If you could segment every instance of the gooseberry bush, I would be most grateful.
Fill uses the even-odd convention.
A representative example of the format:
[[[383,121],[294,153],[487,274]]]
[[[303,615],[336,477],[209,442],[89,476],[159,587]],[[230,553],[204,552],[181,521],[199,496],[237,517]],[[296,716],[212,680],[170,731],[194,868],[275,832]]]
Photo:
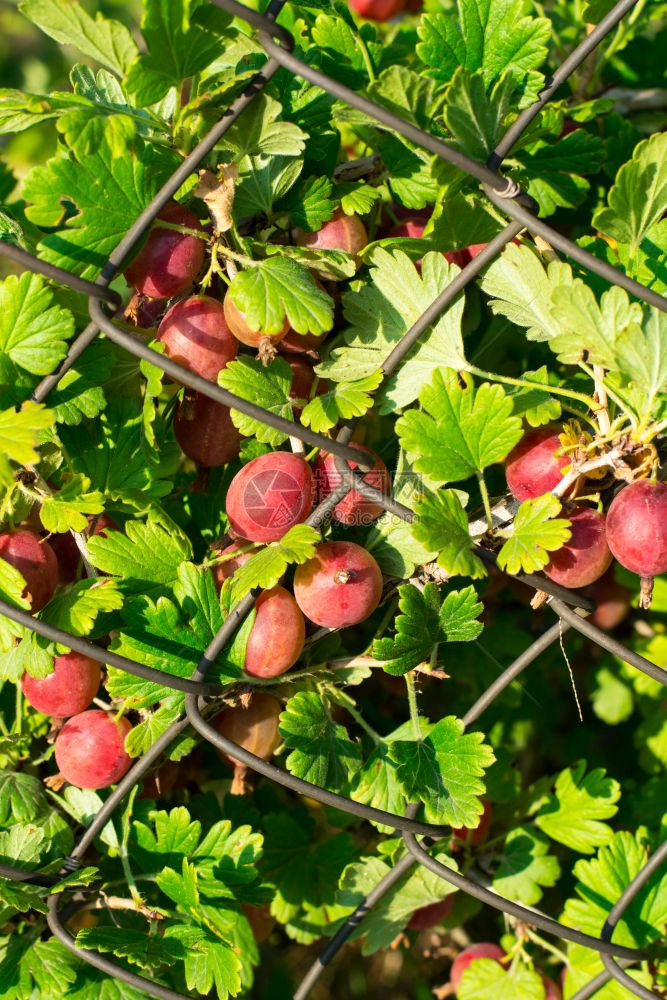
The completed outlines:
[[[0,832],[2,865],[53,877],[121,778],[184,715],[185,693],[109,663],[115,653],[174,678],[191,678],[205,650],[248,593],[258,599],[208,670],[221,691],[202,708],[215,733],[310,785],[314,795],[298,796],[184,727],[88,847],[80,869],[63,877],[62,920],[77,943],[164,987],[193,996],[291,997],[307,965],[407,850],[396,831],[318,801],[318,787],[360,804],[442,827],[432,857],[510,900],[554,914],[568,927],[599,937],[610,909],[666,835],[667,808],[665,691],[659,682],[563,624],[556,640],[465,729],[465,713],[530,642],[553,624],[548,588],[579,589],[596,607],[588,620],[660,668],[667,661],[666,315],[595,276],[526,230],[506,242],[385,378],[382,364],[426,308],[507,224],[471,177],[315,86],[280,69],[166,205],[111,283],[123,304],[115,322],[184,371],[183,383],[98,335],[41,403],[31,398],[41,379],[56,371],[88,319],[84,296],[3,259],[4,244],[93,282],[140,213],[263,65],[266,56],[254,29],[204,0],[145,0],[139,26],[132,5],[22,0],[11,16],[64,47],[56,64],[11,75],[0,99],[0,600],[24,616],[0,615]],[[609,3],[506,0],[306,0],[284,3],[278,17],[305,61],[482,163]],[[540,215],[600,260],[661,295],[667,291],[667,139],[662,112],[665,5],[641,2],[536,116],[504,162],[504,172],[535,200]],[[604,969],[597,952],[490,909],[419,865],[406,871],[353,931],[345,960],[329,968],[322,996],[544,1000],[572,997]],[[44,884],[0,877],[0,993],[8,1000],[147,996],[86,963],[47,933]],[[627,974],[660,997],[666,989],[667,873],[655,871],[613,933],[614,943],[647,951]],[[351,444],[359,461],[348,461],[188,386],[193,373],[301,429]],[[614,1000],[630,993],[612,981],[594,995]],[[53,626],[76,640],[77,650],[52,639]],[[409,521],[386,508],[390,497],[409,512]],[[329,500],[329,514],[315,525],[312,513]],[[524,574],[542,574],[530,595]]]

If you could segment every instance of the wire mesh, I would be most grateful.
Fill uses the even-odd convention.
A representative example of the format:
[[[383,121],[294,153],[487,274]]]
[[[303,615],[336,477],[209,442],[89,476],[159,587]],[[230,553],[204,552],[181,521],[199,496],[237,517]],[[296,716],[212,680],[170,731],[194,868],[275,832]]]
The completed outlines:
[[[348,445],[356,420],[346,422],[334,440],[268,412],[184,369],[113,323],[122,306],[120,297],[109,285],[157,215],[281,67],[363,112],[478,180],[489,200],[509,218],[507,225],[443,290],[387,357],[381,369],[386,379],[414,345],[471,281],[521,230],[528,230],[591,272],[660,310],[667,311],[667,300],[581,248],[536,217],[533,200],[499,172],[505,157],[544,105],[638,1],[620,0],[560,65],[533,104],[521,112],[483,165],[296,58],[291,34],[274,22],[286,0],[273,0],[263,15],[232,0],[212,0],[217,6],[255,27],[268,59],[221,118],[181,164],[113,251],[94,284],[49,264],[8,243],[0,242],[0,255],[88,296],[91,322],[74,341],[58,370],[41,381],[31,397],[41,403],[100,333],[137,358],[148,360],[180,383],[306,443],[333,452],[342,483],[311,515],[306,523],[321,526],[333,508],[352,488],[408,522],[414,516],[410,509],[368,486],[346,463],[349,459],[366,469],[366,456]],[[205,680],[211,666],[252,609],[259,592],[255,590],[238,603],[202,656],[190,680],[165,674],[44,623],[0,600],[0,613],[43,636],[111,666],[186,693],[186,711],[127,772],[64,860],[62,872],[76,871],[84,855],[121,802],[160,759],[174,741],[189,725],[218,749],[278,784],[371,822],[379,823],[401,832],[407,852],[342,925],[304,977],[293,1000],[306,1000],[322,973],[367,914],[413,865],[421,864],[464,893],[549,934],[598,951],[605,970],[578,992],[572,1000],[585,1000],[613,979],[637,997],[658,996],[629,977],[624,968],[645,958],[645,951],[612,943],[613,930],[648,878],[667,860],[667,841],[657,849],[614,905],[599,938],[568,927],[536,909],[505,899],[468,875],[459,874],[430,856],[427,848],[451,829],[415,820],[418,804],[408,804],[404,816],[366,806],[295,777],[223,737],[206,722],[208,699],[222,692],[220,684]],[[464,726],[470,725],[546,649],[570,628],[666,686],[667,672],[601,631],[583,617],[594,608],[588,598],[559,586],[538,573],[514,577],[530,588],[547,592],[549,607],[559,618],[492,683],[463,717]],[[61,912],[61,894],[50,895],[47,922],[54,937],[80,958],[109,975],[162,1000],[187,1000],[187,996],[125,969],[98,953],[79,948],[63,923],[75,904]],[[40,876],[2,864],[0,877],[50,886],[59,880],[54,876]],[[488,563],[496,561],[492,553],[478,545],[475,553]]]

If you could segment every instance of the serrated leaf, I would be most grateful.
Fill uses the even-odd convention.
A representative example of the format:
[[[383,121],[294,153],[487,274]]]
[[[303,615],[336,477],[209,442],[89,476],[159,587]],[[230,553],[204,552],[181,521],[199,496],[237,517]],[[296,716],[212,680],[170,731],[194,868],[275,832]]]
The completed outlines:
[[[205,69],[219,54],[222,41],[219,36],[231,22],[230,17],[221,10],[214,8],[206,9],[206,17],[202,24],[194,23],[191,17],[197,5],[189,0],[146,0],[141,27],[148,51],[138,55],[130,67],[126,81],[127,88],[139,106],[148,106],[161,100],[173,86],[177,87],[190,77]]]
[[[459,495],[459,490],[443,489],[434,494],[430,493],[415,505],[416,516],[411,528],[412,533],[417,541],[438,553],[437,562],[450,575],[470,576],[474,579],[482,578],[487,574],[482,561],[472,552],[472,540],[469,532],[468,518]]]
[[[562,918],[566,925],[593,935],[599,935],[610,911],[633,879],[637,876],[648,860],[648,850],[640,834],[634,835],[624,830],[614,834],[608,844],[600,848],[595,858],[588,860],[581,859],[574,865],[574,873],[578,880],[575,890],[577,895],[567,900]],[[642,948],[661,937],[667,920],[667,874],[659,868],[639,890],[618,920],[612,938],[613,942],[627,947]]]
[[[333,324],[333,302],[326,292],[319,288],[311,274],[301,265],[287,257],[272,257],[238,274],[231,284],[228,292],[237,306],[244,314],[251,330],[260,330],[265,334],[277,333],[282,327],[286,316],[295,332],[320,334],[331,329]]]
[[[326,222],[330,220],[334,212],[334,203],[332,199],[333,185],[327,177],[309,177],[297,190],[293,189],[290,193],[277,207],[278,211],[285,211],[289,214],[292,224],[303,231],[312,232],[318,230]]]
[[[72,475],[66,483],[55,493],[44,498],[40,510],[40,519],[45,529],[51,533],[63,533],[70,530],[81,532],[88,526],[88,515],[101,514],[104,509],[104,497],[98,490],[90,490],[90,481],[86,476]]]
[[[539,974],[522,964],[507,970],[494,959],[481,958],[472,961],[464,971],[456,994],[462,1000],[542,1000],[546,996],[544,983]]]
[[[127,589],[133,592],[144,593],[148,587],[155,584],[168,585],[175,582],[179,565],[193,556],[190,543],[184,534],[170,531],[157,521],[127,521],[124,531],[109,531],[106,536],[96,535],[89,539],[88,547],[92,563],[101,571],[122,579]]]
[[[661,219],[667,209],[667,137],[665,133],[658,132],[638,144],[633,151],[632,158],[619,169],[614,184],[608,194],[608,207],[598,208],[593,217],[593,226],[618,242],[633,247],[639,246],[651,227]]]
[[[180,941],[174,937],[155,935],[146,936],[145,932],[124,927],[120,937],[116,928],[106,927],[92,927],[79,930],[76,937],[77,946],[102,953],[111,953],[118,957],[127,959],[130,964],[149,969],[156,965],[172,966],[178,961],[184,961],[187,951]]]
[[[435,583],[427,583],[422,592],[412,584],[404,585],[399,588],[399,608],[402,613],[395,618],[394,626],[397,634],[392,638],[376,639],[373,644],[373,655],[383,663],[383,669],[391,675],[402,675],[429,660],[433,651],[440,643],[469,641],[478,637],[484,627],[477,619],[484,607],[477,601],[477,595],[473,587],[468,587],[461,591],[450,591],[442,602],[438,588]]]
[[[657,400],[667,389],[667,316],[662,312],[654,308],[644,310],[644,321],[642,330],[633,325],[621,331],[616,342],[615,367],[629,383],[632,399],[637,413],[650,414]]]
[[[53,411],[45,409],[43,404],[26,401],[18,412],[12,409],[0,412],[0,453],[22,466],[36,463],[39,457],[36,448],[37,440],[41,432],[52,426],[54,419]]]
[[[471,71],[482,69],[487,86],[497,80],[506,69],[510,69],[518,79],[532,69],[538,68],[546,58],[551,26],[547,19],[524,16],[525,7],[520,0],[458,0],[456,12],[425,14],[421,19],[418,31],[421,40],[417,47],[417,54],[437,79],[449,80],[458,67],[462,66]]]
[[[35,375],[46,375],[53,371],[66,354],[67,342],[74,334],[74,319],[70,312],[53,303],[54,295],[40,276],[27,272],[19,276],[11,275],[0,283],[0,383],[4,385],[25,384],[25,372]],[[26,412],[38,412],[29,408]]]
[[[451,715],[439,721],[422,741],[395,741],[390,744],[389,753],[397,768],[397,775],[408,801],[420,801],[424,803],[426,816],[429,822],[450,824],[456,828],[464,827],[473,828],[478,825],[483,809],[480,797],[485,789],[482,777],[495,758],[491,748],[483,742],[482,733],[463,733],[463,722]]]
[[[48,804],[42,783],[37,777],[20,772],[13,772],[5,770],[0,772],[0,825],[6,826],[12,823],[31,822],[47,810]]]
[[[337,381],[351,382],[378,371],[391,351],[415,322],[458,272],[456,265],[449,265],[440,253],[427,253],[422,261],[420,276],[408,255],[396,250],[392,254],[378,246],[373,252],[370,273],[371,282],[359,290],[347,293],[344,298],[345,317],[350,325],[344,334],[346,346],[335,348],[327,361],[317,368],[323,377]],[[438,368],[444,365],[459,369],[466,367],[461,330],[464,301],[459,295],[429,332],[423,335],[378,393],[379,409],[382,413],[393,412],[413,401]]]
[[[540,570],[549,562],[549,553],[560,549],[570,537],[570,520],[557,517],[561,510],[561,502],[549,493],[545,495],[524,501],[519,508],[513,522],[511,534],[498,553],[498,565],[512,575],[522,571],[530,573]]]
[[[291,420],[293,413],[290,393],[292,374],[289,364],[282,358],[277,358],[268,366],[253,358],[241,356],[222,369],[218,376],[218,382],[225,389],[275,415]],[[259,441],[276,447],[287,439],[287,434],[232,408],[231,415],[234,424],[244,436],[254,436]]]
[[[99,12],[93,19],[80,4],[72,0],[64,4],[59,0],[22,0],[19,7],[22,13],[50,37],[63,44],[75,46],[80,52],[102,64],[122,76],[137,54],[137,48],[128,29],[118,21],[104,18]]]
[[[346,788],[351,777],[358,769],[361,763],[361,753],[359,745],[351,741],[344,726],[334,723],[331,718],[326,703],[318,693],[302,691],[290,698],[280,717],[280,733],[290,753],[286,760],[286,765],[291,774],[333,791],[339,791]]]
[[[362,416],[373,404],[372,392],[381,384],[384,375],[380,370],[355,381],[331,383],[330,388],[324,393],[317,395],[306,404],[301,413],[301,422],[316,432],[321,433],[328,431],[340,421]]]
[[[339,198],[342,211],[347,215],[365,215],[370,212],[375,202],[380,196],[380,191],[366,183],[356,182],[337,184],[334,189],[334,196]]]
[[[410,410],[397,421],[396,428],[401,445],[413,463],[416,471],[424,473],[434,485],[465,479],[504,459],[521,437],[523,432],[521,419],[512,415],[512,402],[501,386],[484,383],[476,390],[470,377],[462,374],[465,387],[461,386],[459,375],[451,369],[444,368],[435,373],[430,384],[425,386],[420,393],[421,410]]]
[[[303,153],[306,137],[305,133],[294,123],[279,120],[282,110],[281,104],[267,93],[262,93],[254,100],[252,114],[242,118],[227,131],[220,142],[225,158],[239,162],[245,158],[262,157],[265,161],[279,157],[298,157]]]
[[[497,144],[504,130],[504,122],[512,104],[512,97],[515,86],[515,78],[508,74],[496,83],[487,95],[482,71],[473,73],[460,66],[456,71],[447,90],[447,99],[444,111],[444,119],[457,147],[475,159],[485,160]]]
[[[603,293],[598,304],[592,289],[578,278],[569,287],[554,288],[551,299],[553,313],[558,317],[559,329],[549,342],[551,348],[562,362],[575,363],[586,355],[589,364],[597,364],[612,370],[616,369],[617,340],[624,336],[641,336],[642,308],[639,303],[631,302],[626,291],[616,286]]]
[[[269,589],[277,584],[290,564],[302,564],[314,555],[315,547],[320,541],[319,531],[308,525],[296,524],[279,541],[268,545],[253,556],[237,570],[234,576],[233,588],[234,596],[238,600],[254,588]]]
[[[107,258],[180,161],[174,153],[162,146],[145,144],[137,138],[132,150],[119,158],[106,140],[94,152],[78,161],[60,152],[44,166],[35,167],[26,179],[23,192],[27,202],[26,215],[38,227],[60,230],[43,237],[38,248],[41,258],[92,280],[97,277]]]
[[[527,824],[516,827],[507,834],[493,881],[494,890],[506,898],[516,900],[531,906],[537,905],[543,895],[542,887],[553,887],[560,876],[560,865],[557,858],[548,854],[549,844],[545,836]]]
[[[415,910],[446,898],[455,891],[454,887],[443,879],[421,866],[415,866],[372,907],[356,930],[352,933],[352,939],[362,937],[362,954],[370,955],[381,949],[387,949],[405,927]],[[337,898],[341,904],[351,908],[358,906],[364,899],[390,871],[390,866],[380,858],[372,856],[355,862],[347,867],[343,873]],[[454,871],[458,870],[456,863],[441,847],[431,851],[434,858]]]
[[[542,806],[535,819],[536,825],[552,839],[582,853],[592,854],[596,848],[609,842],[612,836],[612,829],[602,821],[615,815],[617,811],[616,803],[620,797],[620,785],[606,775],[604,769],[598,768],[586,773],[586,761],[580,761],[575,768],[565,770],[557,777],[554,793],[549,796],[547,802]]]
[[[560,286],[570,288],[573,282],[571,266],[561,261],[550,261],[545,267],[532,249],[510,243],[496,260],[489,265],[481,281],[481,286],[485,293],[491,297],[490,306],[493,313],[505,316],[511,323],[526,328],[528,340],[541,341],[548,340],[560,332],[559,318],[553,313],[552,292]]]
[[[40,614],[40,618],[65,631],[78,636],[85,636],[92,632],[99,614],[119,610],[124,602],[116,581],[111,579],[99,579],[93,578],[78,581],[59,591]]]

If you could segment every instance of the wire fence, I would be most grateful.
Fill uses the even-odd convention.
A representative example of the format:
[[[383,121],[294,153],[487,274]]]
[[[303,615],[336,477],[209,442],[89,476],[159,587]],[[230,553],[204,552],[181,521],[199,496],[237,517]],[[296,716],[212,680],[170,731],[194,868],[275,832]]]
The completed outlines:
[[[255,27],[268,59],[212,129],[180,165],[111,254],[95,284],[42,261],[22,249],[0,241],[0,255],[88,296],[91,322],[73,342],[58,371],[43,379],[31,397],[41,403],[100,333],[137,358],[147,360],[180,383],[306,443],[333,452],[342,483],[305,522],[317,527],[324,523],[333,507],[352,489],[408,522],[414,517],[411,509],[365,484],[366,455],[348,446],[356,421],[347,421],[333,440],[262,409],[181,367],[113,323],[123,308],[120,296],[108,286],[141,238],[170,199],[282,67],[364,113],[478,180],[488,199],[509,218],[507,225],[445,288],[399,342],[381,367],[386,380],[413,346],[474,278],[524,229],[547,240],[551,246],[595,274],[650,305],[667,312],[667,300],[581,248],[535,217],[536,203],[513,182],[499,172],[505,157],[548,100],[632,8],[638,0],[621,0],[558,67],[535,103],[521,112],[483,165],[303,62],[294,55],[292,35],[274,22],[286,0],[272,0],[264,16],[232,0],[212,0],[217,6]],[[120,804],[188,726],[218,749],[280,785],[361,818],[401,832],[407,852],[344,923],[309,970],[294,994],[294,1000],[306,1000],[322,973],[366,915],[413,865],[423,865],[459,890],[500,911],[556,937],[591,948],[599,954],[605,970],[576,994],[571,1000],[587,1000],[613,978],[636,997],[651,998],[659,996],[630,978],[625,968],[646,958],[645,951],[612,943],[612,935],[621,917],[648,879],[667,859],[667,840],[651,856],[614,905],[599,937],[568,927],[539,910],[510,901],[485,886],[470,873],[461,876],[432,857],[427,849],[440,837],[450,835],[450,828],[416,821],[418,804],[408,804],[404,816],[363,805],[296,777],[223,737],[205,721],[211,698],[222,693],[221,685],[206,680],[210,667],[252,609],[259,592],[254,591],[239,602],[207,648],[190,680],[175,677],[114,653],[38,620],[0,600],[0,612],[26,628],[103,663],[186,694],[186,711],[126,773],[63,862],[62,873],[77,871],[86,852]],[[476,721],[492,702],[566,630],[573,629],[665,686],[667,672],[621,644],[581,616],[594,609],[587,597],[559,586],[540,574],[521,574],[514,577],[530,588],[548,593],[548,605],[558,619],[503,672],[463,716],[465,727]],[[54,937],[81,959],[105,973],[162,1000],[188,1000],[187,996],[129,971],[99,953],[79,948],[64,924],[78,904],[70,903],[61,910],[62,894],[50,895],[47,923]],[[58,877],[36,875],[9,866],[0,866],[1,877],[43,885],[54,885]],[[474,552],[487,563],[496,563],[493,554],[477,544]],[[352,471],[346,461],[353,460],[362,471]]]

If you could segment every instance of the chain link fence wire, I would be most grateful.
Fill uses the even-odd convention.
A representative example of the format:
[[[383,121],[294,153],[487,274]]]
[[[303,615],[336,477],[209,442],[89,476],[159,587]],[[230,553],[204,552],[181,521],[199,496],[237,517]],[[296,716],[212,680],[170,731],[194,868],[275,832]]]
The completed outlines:
[[[147,360],[180,383],[310,445],[334,454],[341,485],[313,512],[306,523],[322,526],[335,505],[353,489],[409,523],[414,512],[363,482],[363,472],[373,461],[348,445],[357,420],[347,421],[333,440],[269,412],[182,368],[113,323],[123,308],[121,297],[109,286],[157,215],[281,67],[353,107],[475,178],[490,201],[509,219],[507,225],[443,290],[392,351],[382,366],[384,378],[389,377],[411,348],[485,266],[522,230],[539,236],[582,267],[661,311],[667,311],[667,300],[581,248],[536,217],[537,205],[514,181],[498,173],[505,157],[548,100],[635,5],[638,0],[620,0],[560,65],[533,104],[521,112],[483,165],[296,58],[291,34],[274,22],[286,0],[273,0],[263,15],[233,0],[212,0],[219,8],[255,27],[268,59],[211,130],[188,155],[117,246],[94,284],[1,241],[0,253],[20,265],[87,296],[91,322],[73,342],[58,370],[41,381],[31,397],[41,403],[100,333],[138,359]],[[168,675],[75,637],[1,601],[0,613],[52,641],[59,643],[100,662],[186,694],[186,711],[126,773],[62,864],[62,873],[77,871],[87,850],[118,807],[188,726],[223,752],[284,787],[363,819],[400,831],[407,851],[333,936],[295,991],[294,1000],[306,1000],[323,972],[367,914],[414,865],[421,864],[459,890],[508,915],[563,940],[577,943],[598,952],[605,969],[571,999],[587,1000],[612,979],[640,998],[659,996],[633,980],[624,969],[648,957],[645,951],[612,943],[614,928],[647,881],[667,860],[667,840],[651,856],[614,905],[598,938],[567,926],[538,910],[508,900],[486,887],[474,871],[462,876],[430,856],[428,848],[451,829],[415,820],[419,804],[407,804],[404,816],[363,805],[293,776],[221,736],[206,719],[218,709],[215,697],[223,692],[220,684],[206,680],[210,667],[252,609],[260,591],[252,591],[238,603],[206,650],[190,680]],[[558,619],[493,682],[463,717],[465,727],[476,721],[494,700],[553,643],[572,629],[665,686],[667,672],[604,633],[584,618],[595,608],[585,596],[563,588],[539,574],[520,574],[515,578],[530,588],[548,593],[548,605]],[[63,924],[82,903],[74,901],[62,907],[62,893],[49,896],[47,923],[54,937],[77,956],[103,972],[162,1000],[190,1000],[187,996],[127,970],[99,953],[79,948]],[[0,877],[52,887],[59,877],[35,874],[0,864]],[[493,554],[477,544],[474,552],[488,564],[496,564]],[[346,462],[352,459],[363,471],[355,473]]]

